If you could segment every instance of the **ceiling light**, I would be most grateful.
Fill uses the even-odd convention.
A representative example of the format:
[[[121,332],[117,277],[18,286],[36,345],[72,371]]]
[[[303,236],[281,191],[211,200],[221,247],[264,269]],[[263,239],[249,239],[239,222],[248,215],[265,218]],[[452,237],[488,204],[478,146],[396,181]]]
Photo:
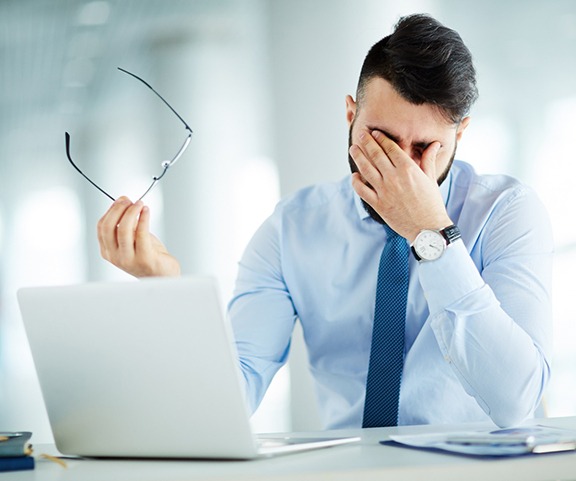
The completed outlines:
[[[80,25],[101,25],[107,22],[110,12],[110,6],[108,2],[99,0],[87,3],[79,9],[77,17],[77,23]]]

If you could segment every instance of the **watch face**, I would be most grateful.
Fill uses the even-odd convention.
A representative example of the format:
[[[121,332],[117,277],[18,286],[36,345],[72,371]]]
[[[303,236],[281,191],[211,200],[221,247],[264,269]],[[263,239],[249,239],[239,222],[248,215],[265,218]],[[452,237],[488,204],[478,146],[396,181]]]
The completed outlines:
[[[446,242],[442,235],[438,232],[427,230],[423,230],[414,241],[414,248],[421,259],[426,260],[434,260],[439,258],[443,253],[446,247]]]

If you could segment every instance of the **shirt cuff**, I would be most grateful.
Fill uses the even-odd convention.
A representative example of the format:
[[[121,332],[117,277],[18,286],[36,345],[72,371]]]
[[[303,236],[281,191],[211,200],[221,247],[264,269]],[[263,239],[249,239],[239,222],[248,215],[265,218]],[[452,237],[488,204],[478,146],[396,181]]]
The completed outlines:
[[[474,291],[482,289],[484,282],[461,238],[448,246],[445,252],[439,259],[432,261],[423,261],[418,264],[419,279],[427,301],[430,314],[434,315],[450,306]]]

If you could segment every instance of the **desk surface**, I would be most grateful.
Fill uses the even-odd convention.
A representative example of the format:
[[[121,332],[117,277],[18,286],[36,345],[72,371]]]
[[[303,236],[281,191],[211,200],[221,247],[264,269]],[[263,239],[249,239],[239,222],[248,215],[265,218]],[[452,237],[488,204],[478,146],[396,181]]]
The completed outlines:
[[[500,481],[576,480],[576,452],[572,452],[501,459],[479,459],[382,445],[378,442],[395,433],[415,433],[460,430],[486,427],[482,425],[453,425],[449,426],[412,426],[408,427],[336,431],[337,435],[361,435],[362,439],[360,443],[273,458],[250,461],[191,461],[185,460],[169,461],[147,460],[67,460],[68,467],[64,469],[55,463],[42,459],[37,459],[36,470],[0,474],[0,480],[8,478],[12,481],[131,481],[238,480],[357,480],[388,479],[396,481],[411,480],[473,481],[478,480]],[[540,424],[576,429],[576,417],[541,419]],[[50,446],[34,446],[37,455]],[[315,436],[319,433],[304,433],[309,436]]]

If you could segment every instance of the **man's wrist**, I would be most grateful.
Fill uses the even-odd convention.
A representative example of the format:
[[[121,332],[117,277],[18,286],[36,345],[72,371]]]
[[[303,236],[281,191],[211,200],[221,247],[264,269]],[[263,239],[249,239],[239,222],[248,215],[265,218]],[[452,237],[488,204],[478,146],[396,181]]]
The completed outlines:
[[[453,243],[441,258],[433,262],[418,262],[418,277],[425,295],[431,316],[445,310],[454,303],[459,302],[471,293],[478,290],[485,284],[464,243],[460,240]]]
[[[414,229],[412,235],[406,238],[411,245],[414,242],[417,236],[424,230],[430,230],[439,232],[455,223],[447,216],[441,218],[434,221],[430,221],[422,224]]]

